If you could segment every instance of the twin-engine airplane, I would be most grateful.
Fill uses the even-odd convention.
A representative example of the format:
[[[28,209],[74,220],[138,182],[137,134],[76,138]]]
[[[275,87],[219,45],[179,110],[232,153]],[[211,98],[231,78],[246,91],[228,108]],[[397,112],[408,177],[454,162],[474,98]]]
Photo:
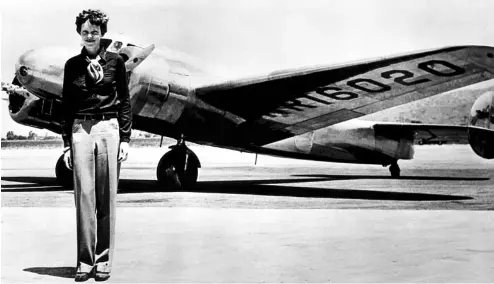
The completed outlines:
[[[196,184],[200,163],[198,158],[185,144],[185,140],[207,145],[275,156],[333,162],[373,164],[388,166],[393,177],[400,177],[400,170],[397,161],[401,159],[413,159],[414,141],[440,137],[441,141],[451,140],[468,142],[476,154],[487,159],[494,159],[494,92],[486,92],[473,101],[468,126],[430,124],[375,122],[358,119],[379,111],[423,99],[458,88],[494,78],[494,48],[481,46],[456,46],[342,65],[323,66],[274,72],[266,75],[226,81],[212,80],[203,69],[177,56],[162,54],[152,46],[145,48],[108,38],[101,41],[111,51],[117,52],[126,60],[133,116],[133,128],[177,139],[177,144],[161,158],[157,167],[157,180],[163,184],[187,187]],[[49,48],[28,51],[19,58],[12,84],[2,84],[2,88],[9,94],[10,115],[18,123],[60,133],[61,96],[64,62],[73,55],[58,49]],[[71,184],[72,173],[66,168],[61,156],[56,166],[57,179],[64,184]]]

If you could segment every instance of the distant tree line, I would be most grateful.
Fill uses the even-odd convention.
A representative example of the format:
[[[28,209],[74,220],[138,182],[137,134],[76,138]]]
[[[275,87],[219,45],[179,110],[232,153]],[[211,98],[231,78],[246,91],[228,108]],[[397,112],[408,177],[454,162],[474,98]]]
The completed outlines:
[[[8,131],[6,135],[6,138],[2,138],[2,140],[53,140],[60,139],[60,137],[58,136],[49,136],[48,133],[44,136],[41,135],[41,136],[32,131],[29,132],[28,136],[20,135],[15,134],[14,131]],[[133,130],[132,133],[132,138],[156,138],[161,137],[161,136],[143,131]]]
[[[34,132],[32,131],[29,132],[28,136],[20,135],[15,134],[13,131],[8,131],[6,135],[6,138],[2,138],[2,140],[54,140],[59,138],[56,136],[49,136],[48,134],[44,136],[40,136]]]
[[[132,138],[157,138],[161,137],[161,136],[147,132],[136,130],[133,129],[132,132]]]

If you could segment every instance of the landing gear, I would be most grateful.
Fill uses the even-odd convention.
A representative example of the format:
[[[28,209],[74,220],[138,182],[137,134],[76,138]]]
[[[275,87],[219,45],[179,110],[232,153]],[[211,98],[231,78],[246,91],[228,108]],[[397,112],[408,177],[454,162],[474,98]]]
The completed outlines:
[[[65,188],[72,188],[73,186],[73,172],[71,169],[67,168],[63,159],[64,155],[61,155],[56,164],[55,171],[57,182]]]
[[[196,184],[198,175],[198,168],[200,167],[200,163],[197,157],[185,144],[183,137],[175,145],[170,147],[170,151],[163,155],[158,164],[157,169],[157,178],[159,183],[169,189],[185,189],[193,187]]]
[[[395,178],[399,178],[400,176],[400,169],[398,164],[397,161],[395,161],[390,165],[389,170],[390,172],[392,177]]]

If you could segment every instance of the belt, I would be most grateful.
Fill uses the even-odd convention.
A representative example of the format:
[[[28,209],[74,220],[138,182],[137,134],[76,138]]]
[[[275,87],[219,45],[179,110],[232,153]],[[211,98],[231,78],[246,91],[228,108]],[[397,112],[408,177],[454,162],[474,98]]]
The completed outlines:
[[[76,119],[89,120],[109,120],[113,118],[117,118],[117,113],[103,113],[101,114],[76,114],[75,117]]]

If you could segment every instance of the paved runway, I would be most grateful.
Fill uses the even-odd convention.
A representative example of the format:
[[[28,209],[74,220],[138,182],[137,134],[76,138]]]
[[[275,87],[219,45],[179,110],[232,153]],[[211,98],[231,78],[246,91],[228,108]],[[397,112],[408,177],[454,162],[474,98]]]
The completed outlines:
[[[264,156],[258,157],[258,164],[254,165],[255,155],[199,146],[193,149],[200,158],[203,166],[200,170],[198,187],[188,192],[170,192],[156,184],[156,165],[167,148],[133,148],[129,160],[123,165],[118,200],[118,206],[198,207],[219,208],[310,208],[345,209],[450,209],[477,210],[494,209],[494,162],[477,157],[468,146],[428,146],[418,147],[415,160],[401,161],[402,179],[392,179],[387,168],[376,166],[316,162],[276,158]],[[2,206],[55,207],[74,205],[72,192],[63,189],[55,182],[54,167],[61,150],[21,149],[2,151]]]
[[[390,179],[388,170],[379,166],[337,164],[289,160],[260,156],[255,167],[253,155],[198,146],[192,149],[200,156],[203,167],[200,172],[198,188],[187,192],[170,192],[157,186],[155,179],[155,166],[166,148],[132,148],[131,157],[124,165],[118,198],[116,256],[113,276],[108,282],[413,282],[494,282],[494,214],[490,210],[494,209],[494,163],[476,157],[467,146],[426,146],[417,148],[416,160],[400,162],[403,179]],[[2,282],[72,282],[75,260],[75,215],[73,193],[56,185],[53,168],[61,150],[2,150],[1,160],[2,174]]]

